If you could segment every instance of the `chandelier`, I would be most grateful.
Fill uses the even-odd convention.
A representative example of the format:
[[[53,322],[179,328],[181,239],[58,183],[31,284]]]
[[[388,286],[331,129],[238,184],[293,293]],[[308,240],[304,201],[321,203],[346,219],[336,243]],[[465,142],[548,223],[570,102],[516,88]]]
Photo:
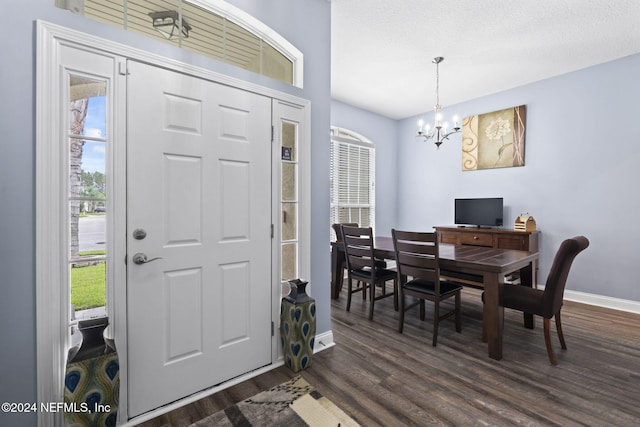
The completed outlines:
[[[429,124],[424,125],[423,119],[418,122],[419,128],[416,137],[423,137],[425,141],[433,139],[435,144],[438,148],[449,136],[460,131],[458,120],[456,116],[453,117],[454,123],[453,129],[449,130],[446,121],[443,125],[442,121],[441,106],[439,102],[439,64],[445,59],[442,57],[436,57],[431,61],[436,64],[436,104],[434,108],[435,118],[434,128],[431,128]]]

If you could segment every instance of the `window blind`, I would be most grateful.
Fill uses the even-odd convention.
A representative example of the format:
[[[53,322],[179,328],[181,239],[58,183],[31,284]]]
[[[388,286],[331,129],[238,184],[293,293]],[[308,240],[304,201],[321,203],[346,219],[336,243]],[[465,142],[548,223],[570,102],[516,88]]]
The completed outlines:
[[[330,164],[330,197],[331,203],[330,224],[348,222],[357,223],[362,227],[373,226],[375,209],[375,192],[374,188],[375,176],[375,147],[371,144],[361,140],[355,139],[353,135],[343,135],[344,130],[334,130],[332,134]],[[335,241],[335,235],[330,226],[331,239]]]

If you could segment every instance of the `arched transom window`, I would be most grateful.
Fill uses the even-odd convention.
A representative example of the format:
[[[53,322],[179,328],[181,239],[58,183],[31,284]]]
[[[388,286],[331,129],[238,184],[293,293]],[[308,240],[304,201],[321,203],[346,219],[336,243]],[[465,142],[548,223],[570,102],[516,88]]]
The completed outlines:
[[[303,54],[285,39],[263,23],[241,10],[221,0],[55,0],[57,6],[83,15],[88,18],[110,24],[126,30],[142,34],[209,57],[297,86],[302,87]]]

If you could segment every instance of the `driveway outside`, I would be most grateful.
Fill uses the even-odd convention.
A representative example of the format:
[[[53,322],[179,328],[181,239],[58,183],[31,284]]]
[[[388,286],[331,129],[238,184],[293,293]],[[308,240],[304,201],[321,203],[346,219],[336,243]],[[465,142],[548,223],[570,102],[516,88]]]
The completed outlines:
[[[92,250],[102,250],[106,249],[106,215],[93,215],[79,218],[79,250],[82,252]]]

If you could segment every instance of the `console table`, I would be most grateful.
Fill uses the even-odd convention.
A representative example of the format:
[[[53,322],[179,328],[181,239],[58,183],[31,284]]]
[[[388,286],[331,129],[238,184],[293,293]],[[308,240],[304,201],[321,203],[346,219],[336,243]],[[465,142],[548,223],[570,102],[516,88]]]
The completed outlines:
[[[440,243],[452,244],[458,246],[469,246],[488,247],[496,249],[511,249],[537,253],[539,251],[538,246],[540,231],[519,231],[507,229],[495,228],[462,227],[450,226],[433,226],[437,233]],[[481,277],[442,270],[441,274],[444,278],[468,285],[480,287],[484,287]],[[533,283],[527,283],[526,285],[535,287],[537,276],[537,271],[533,271],[531,276],[525,275],[533,278]],[[513,279],[518,278],[515,275]]]
[[[460,246],[463,245],[490,247],[498,249],[509,249],[522,250],[530,252],[538,252],[539,231],[517,231],[508,229],[494,228],[460,227],[442,226],[435,226],[434,228],[438,234],[440,242],[452,244]]]

